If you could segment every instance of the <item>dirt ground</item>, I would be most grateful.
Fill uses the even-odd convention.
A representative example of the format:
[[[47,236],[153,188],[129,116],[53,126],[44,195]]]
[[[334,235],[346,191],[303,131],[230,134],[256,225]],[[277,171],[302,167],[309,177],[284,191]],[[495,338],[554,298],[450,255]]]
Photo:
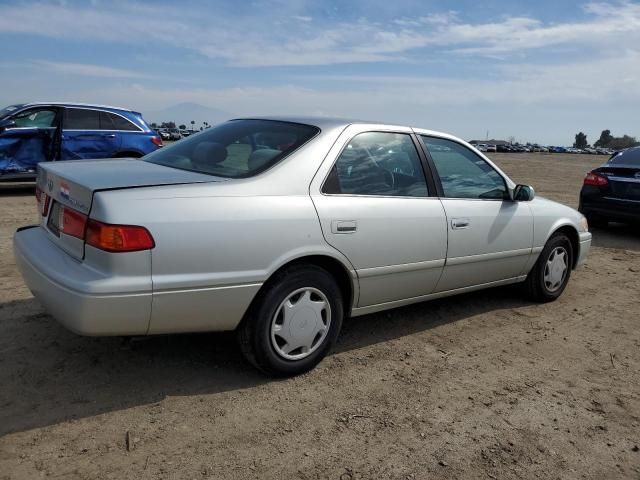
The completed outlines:
[[[0,479],[64,478],[265,479],[381,479],[640,478],[640,230],[618,225],[594,232],[594,247],[586,266],[574,272],[563,296],[553,304],[537,305],[522,299],[517,288],[501,288],[425,303],[347,321],[335,351],[312,372],[293,379],[278,381],[266,379],[244,363],[230,335],[208,334],[156,337],[128,343],[116,338],[82,338],[67,331],[46,315],[25,287],[14,265],[10,242],[15,228],[33,222],[35,206],[32,187],[1,187],[0,198]],[[576,207],[583,173],[602,162],[604,157],[536,154],[492,155],[516,182],[533,184],[537,193]]]

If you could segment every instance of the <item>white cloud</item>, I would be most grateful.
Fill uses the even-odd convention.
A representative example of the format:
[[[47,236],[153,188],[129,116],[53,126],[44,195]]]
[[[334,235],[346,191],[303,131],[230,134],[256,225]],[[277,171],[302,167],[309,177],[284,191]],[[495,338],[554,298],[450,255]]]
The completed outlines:
[[[492,23],[476,24],[460,22],[455,12],[436,13],[417,19],[400,18],[382,25],[367,19],[328,25],[301,14],[285,18],[278,16],[231,17],[227,14],[210,10],[195,11],[166,6],[162,7],[124,3],[118,3],[116,8],[101,3],[94,6],[67,6],[63,4],[16,4],[4,6],[0,20],[0,32],[26,33],[57,38],[67,38],[136,44],[142,39],[159,44],[166,44],[198,52],[212,59],[219,59],[238,66],[317,65],[365,62],[397,61],[424,54],[421,48],[429,47],[428,54],[435,49],[460,53],[488,55],[519,53],[531,50],[568,44],[603,49],[610,45],[635,47],[640,41],[640,5],[626,1],[615,3],[589,3],[583,8],[590,18],[584,21],[546,24],[535,18],[523,17],[508,17]]]
[[[42,60],[32,62],[36,68],[41,68],[58,73],[79,76],[86,76],[106,78],[147,78],[147,75],[129,70],[91,64],[56,62]]]

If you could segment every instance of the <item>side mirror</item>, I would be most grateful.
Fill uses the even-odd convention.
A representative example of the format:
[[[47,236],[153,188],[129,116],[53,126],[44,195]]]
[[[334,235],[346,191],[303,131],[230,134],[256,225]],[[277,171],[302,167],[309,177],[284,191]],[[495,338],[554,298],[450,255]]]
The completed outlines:
[[[5,120],[0,120],[0,132],[2,132],[7,129],[16,127],[16,122],[10,119],[3,119]]]
[[[513,201],[532,201],[535,196],[535,192],[533,187],[527,185],[517,184],[513,191]]]

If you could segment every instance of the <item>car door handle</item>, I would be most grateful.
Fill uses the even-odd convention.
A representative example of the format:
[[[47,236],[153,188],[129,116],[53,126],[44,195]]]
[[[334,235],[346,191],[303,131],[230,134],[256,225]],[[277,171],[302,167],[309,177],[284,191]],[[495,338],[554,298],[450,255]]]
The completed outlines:
[[[114,138],[117,136],[114,134],[109,134],[105,136],[108,138]]]
[[[451,225],[452,229],[464,229],[469,227],[470,225],[470,220],[467,218],[455,218],[451,220]]]
[[[357,230],[357,221],[351,221],[335,220],[337,221],[332,221],[331,225],[331,229],[332,233],[340,234],[355,233]]]

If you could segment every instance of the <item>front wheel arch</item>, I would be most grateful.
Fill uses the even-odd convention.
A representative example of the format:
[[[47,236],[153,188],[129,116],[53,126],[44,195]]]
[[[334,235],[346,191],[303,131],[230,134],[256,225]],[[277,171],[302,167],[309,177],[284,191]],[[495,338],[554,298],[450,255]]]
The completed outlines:
[[[573,252],[572,264],[571,268],[575,270],[579,256],[580,243],[578,231],[573,226],[565,225],[553,231],[549,236],[547,240],[551,238],[558,233],[563,233],[569,238]]]

